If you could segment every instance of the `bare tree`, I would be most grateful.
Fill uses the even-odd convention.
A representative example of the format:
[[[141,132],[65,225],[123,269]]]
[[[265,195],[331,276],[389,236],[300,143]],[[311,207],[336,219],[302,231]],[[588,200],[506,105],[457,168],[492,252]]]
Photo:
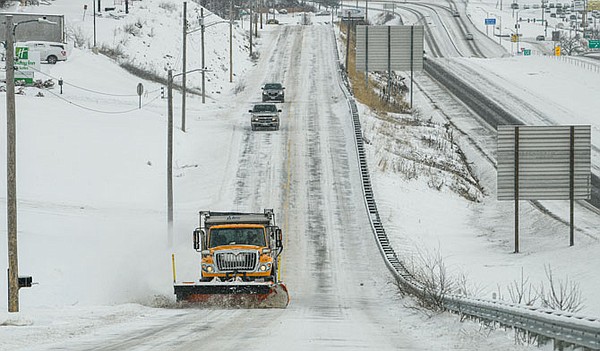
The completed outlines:
[[[550,265],[547,266],[545,266],[545,270],[547,281],[547,288],[543,281],[538,292],[538,293],[542,306],[545,307],[557,310],[571,312],[579,312],[584,306],[580,286],[576,283],[572,281],[567,277],[563,280],[556,280],[553,275]]]
[[[561,54],[571,55],[577,51],[582,49],[581,36],[577,33],[573,36],[568,36],[561,32],[559,41],[561,49]]]
[[[463,272],[459,274],[456,278],[456,282],[454,285],[457,294],[463,296],[476,297],[481,296],[486,289],[480,284],[473,284],[469,279],[467,274]]]
[[[521,270],[521,277],[520,281],[515,280],[507,288],[510,299],[513,303],[522,304],[526,305],[531,306],[537,301],[539,297],[536,293],[531,282],[530,283],[529,278],[525,278],[523,268]]]
[[[419,252],[417,259],[418,261],[414,268],[413,275],[420,289],[419,296],[418,295],[420,305],[431,310],[443,310],[445,296],[453,291],[455,284],[452,280],[449,275],[441,254],[438,249],[434,252]]]

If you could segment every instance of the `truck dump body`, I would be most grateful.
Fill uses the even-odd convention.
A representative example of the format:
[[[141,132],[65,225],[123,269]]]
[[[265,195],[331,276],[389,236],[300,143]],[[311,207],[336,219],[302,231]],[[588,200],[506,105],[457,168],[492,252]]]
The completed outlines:
[[[285,308],[289,302],[289,296],[285,284],[278,279],[278,259],[283,249],[281,229],[276,226],[273,210],[264,210],[264,213],[216,212],[200,211],[200,227],[194,231],[194,248],[201,253],[200,276],[197,282],[175,283],[174,289],[178,302],[206,307],[277,308]]]

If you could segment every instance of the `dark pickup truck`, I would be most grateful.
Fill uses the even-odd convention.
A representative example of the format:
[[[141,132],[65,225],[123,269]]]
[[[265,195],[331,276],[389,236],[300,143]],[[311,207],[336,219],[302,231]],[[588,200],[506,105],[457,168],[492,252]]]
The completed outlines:
[[[276,105],[272,103],[265,103],[261,104],[255,104],[252,110],[248,110],[251,114],[251,126],[253,131],[259,129],[268,129],[279,130],[280,121],[279,118],[279,112],[281,112],[281,109],[277,109]]]

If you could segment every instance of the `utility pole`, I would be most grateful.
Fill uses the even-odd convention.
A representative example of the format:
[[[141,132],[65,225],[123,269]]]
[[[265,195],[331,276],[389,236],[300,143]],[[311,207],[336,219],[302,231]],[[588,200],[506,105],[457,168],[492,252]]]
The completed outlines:
[[[350,36],[350,17],[351,13],[349,10],[348,14],[348,18],[346,22],[347,27],[347,31],[346,52],[346,59],[345,70],[347,74],[348,72],[349,56]]]
[[[253,35],[252,31],[253,15],[252,11],[252,7],[251,5],[249,9],[250,11],[249,32],[249,54],[251,59],[253,54],[252,41],[252,35]]]
[[[520,41],[519,32],[520,24],[517,22],[515,25],[516,35],[516,42],[517,56],[519,53],[519,49],[520,51],[519,45]],[[518,16],[518,12],[517,15]],[[518,22],[518,18],[517,19]]]
[[[182,118],[181,127],[183,132],[185,132],[185,127],[186,101],[186,75],[187,67],[186,69],[187,59],[187,2],[183,2],[183,54],[182,52],[183,57],[182,68],[183,72],[182,83]]]
[[[167,125],[167,208],[168,230],[168,243],[169,247],[173,247],[173,179],[172,174],[173,152],[173,105],[172,100],[173,78],[172,68],[168,70],[167,99],[168,114]]]
[[[263,27],[263,17],[264,5],[262,0],[260,0],[260,2],[258,4],[258,8],[260,12],[260,28],[262,31]]]
[[[233,80],[233,59],[232,48],[233,46],[232,41],[233,21],[233,11],[234,7],[233,4],[233,0],[231,0],[230,5],[230,24],[229,37],[230,65],[230,82],[234,81]]]
[[[8,266],[8,312],[19,312],[18,258],[17,239],[17,206],[16,183],[16,121],[15,98],[14,71],[14,28],[12,15],[5,15],[6,27],[5,31],[6,39],[6,97],[7,119],[7,206]]]
[[[202,102],[204,105],[205,101],[205,68],[205,44],[204,38],[205,30],[204,17],[203,12],[204,8],[201,8],[201,57],[202,79]]]
[[[95,0],[94,0],[93,9],[93,45],[95,49],[96,47],[96,13]]]

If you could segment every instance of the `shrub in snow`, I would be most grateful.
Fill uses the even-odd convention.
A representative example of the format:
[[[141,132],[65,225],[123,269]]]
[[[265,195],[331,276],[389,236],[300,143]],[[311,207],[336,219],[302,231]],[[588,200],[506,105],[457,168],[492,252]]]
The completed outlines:
[[[545,266],[545,270],[547,281],[546,283],[542,282],[538,290],[538,294],[541,301],[542,306],[547,308],[574,313],[580,311],[584,306],[580,285],[572,281],[567,276],[564,280],[556,279],[553,275],[550,265]]]

